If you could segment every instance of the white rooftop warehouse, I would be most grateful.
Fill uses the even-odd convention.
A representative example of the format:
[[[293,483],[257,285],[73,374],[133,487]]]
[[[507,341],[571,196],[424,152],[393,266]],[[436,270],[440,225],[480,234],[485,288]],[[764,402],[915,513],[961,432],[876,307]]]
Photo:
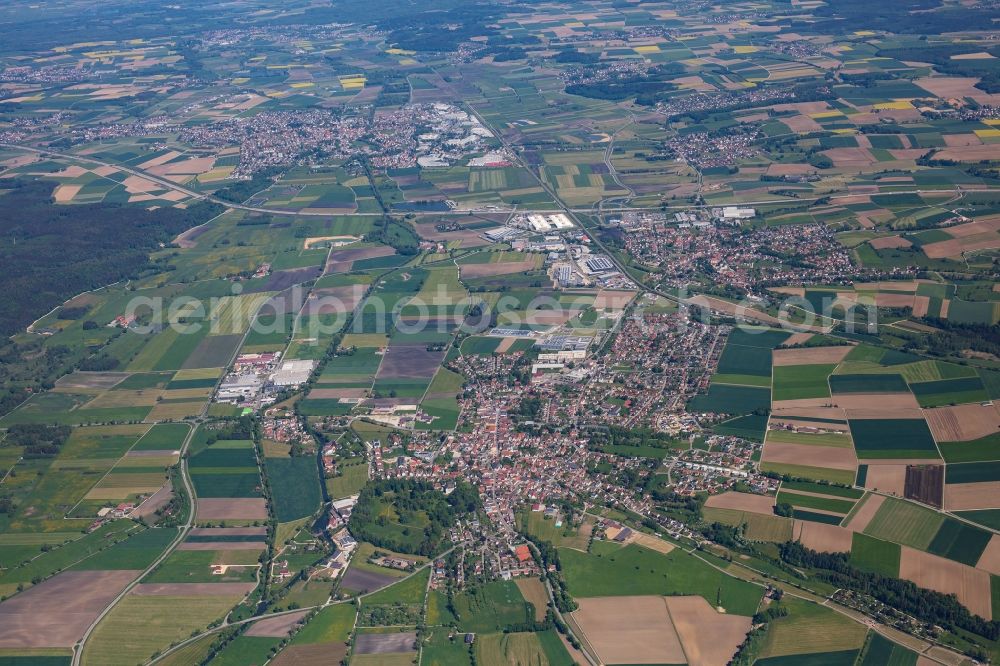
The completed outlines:
[[[280,367],[272,376],[271,380],[277,386],[297,386],[307,382],[316,362],[309,360],[289,360],[282,363]]]

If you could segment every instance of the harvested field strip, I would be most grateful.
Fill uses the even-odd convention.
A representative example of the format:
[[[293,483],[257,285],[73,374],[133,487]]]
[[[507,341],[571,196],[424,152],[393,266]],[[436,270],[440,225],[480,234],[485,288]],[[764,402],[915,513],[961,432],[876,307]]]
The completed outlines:
[[[789,444],[772,442],[765,445],[762,454],[762,460],[766,463],[778,463],[844,470],[849,470],[853,473],[857,466],[857,458],[853,449],[827,446],[816,446],[801,444]]]
[[[806,547],[819,552],[851,552],[852,542],[853,533],[849,530],[840,526],[815,522],[795,520],[794,525],[793,538],[799,541]]]
[[[856,504],[854,509],[845,520],[844,525],[854,531],[863,532],[881,507],[885,499],[882,495],[869,494]]]
[[[766,515],[773,515],[774,498],[770,496],[736,492],[726,492],[710,497],[706,503],[707,507],[748,511]]]
[[[832,364],[835,368],[854,347],[846,345],[830,347],[808,347],[789,349],[776,349],[773,353],[773,363],[775,367],[803,365]]]

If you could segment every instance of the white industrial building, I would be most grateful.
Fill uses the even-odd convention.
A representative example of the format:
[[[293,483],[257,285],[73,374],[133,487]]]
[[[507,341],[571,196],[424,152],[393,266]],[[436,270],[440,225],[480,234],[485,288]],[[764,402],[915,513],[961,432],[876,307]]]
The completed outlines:
[[[272,376],[271,380],[275,386],[283,387],[290,386],[297,386],[307,382],[314,367],[315,362],[311,360],[286,360]]]
[[[754,208],[742,208],[734,206],[726,206],[722,210],[721,218],[725,220],[741,220],[754,218],[756,213]]]

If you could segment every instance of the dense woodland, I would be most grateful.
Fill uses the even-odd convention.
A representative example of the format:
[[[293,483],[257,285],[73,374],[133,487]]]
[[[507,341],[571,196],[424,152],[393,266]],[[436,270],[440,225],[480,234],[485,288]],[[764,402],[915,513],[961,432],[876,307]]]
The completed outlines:
[[[447,496],[427,482],[398,479],[387,479],[368,484],[361,492],[350,519],[350,528],[353,535],[376,546],[399,552],[430,556],[436,554],[449,529],[459,517],[475,513],[481,505],[478,490],[465,483],[461,483]],[[385,508],[390,505],[395,514],[405,520],[418,513],[426,516],[428,523],[423,529],[423,538],[414,548],[411,539],[395,536],[393,527],[387,517]]]
[[[10,189],[0,196],[0,261],[5,269],[0,276],[0,335],[12,335],[67,299],[79,293],[138,276],[149,267],[149,254],[163,243],[168,243],[180,233],[220,213],[223,207],[207,203],[195,204],[187,209],[163,208],[152,211],[132,206],[104,203],[67,206],[54,204],[51,194],[55,185],[46,182],[18,180],[10,183]]]
[[[6,437],[3,441],[3,446],[19,446],[24,447],[23,456],[28,459],[37,458],[48,458],[56,456],[72,431],[71,426],[57,425],[52,426],[36,424],[17,424],[9,426]]]

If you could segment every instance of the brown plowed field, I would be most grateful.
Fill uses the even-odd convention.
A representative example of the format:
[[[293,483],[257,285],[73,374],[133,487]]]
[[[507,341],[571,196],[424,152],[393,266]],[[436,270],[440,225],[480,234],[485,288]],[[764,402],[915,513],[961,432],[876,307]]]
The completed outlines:
[[[976,565],[976,568],[989,572],[995,575],[1000,575],[1000,535],[993,535],[991,539]]]
[[[297,645],[288,647],[281,652],[270,662],[270,666],[327,666],[342,663],[347,654],[347,647],[345,643],[326,643],[307,645]]]
[[[485,277],[491,277],[526,272],[536,269],[536,261],[532,259],[528,260],[511,262],[501,262],[477,264],[463,264],[460,268],[460,277],[463,279],[469,279]]]
[[[808,521],[795,520],[793,530],[794,538],[799,541],[807,548],[820,552],[850,552],[852,545],[853,535],[852,531],[840,526]]]
[[[114,571],[64,571],[0,604],[0,648],[72,647],[102,611],[140,572],[129,570]]]
[[[603,663],[616,664],[678,664],[686,662],[685,653],[671,620],[664,598],[659,596],[623,596],[579,599],[579,609],[573,612],[573,617]]]
[[[906,469],[904,495],[906,499],[912,499],[941,508],[942,500],[944,481],[944,465],[908,465]]]
[[[384,246],[375,247],[333,250],[329,255],[325,269],[325,273],[334,273],[350,271],[355,261],[390,256],[396,253],[393,248]]]
[[[805,444],[791,444],[770,442],[765,445],[762,458],[762,462],[800,465],[845,470],[856,470],[858,462],[853,449],[828,446],[816,446]]]
[[[942,442],[967,441],[981,438],[1000,431],[1000,405],[996,404],[984,406],[977,403],[943,407],[924,410],[926,420],[936,441]]]
[[[197,503],[197,520],[239,520],[243,519],[254,520],[267,518],[266,500],[262,498],[198,498]]]
[[[678,596],[665,598],[675,628],[690,666],[712,666],[728,663],[732,658],[751,627],[751,619],[743,616],[720,613],[713,609],[702,596]]]
[[[984,618],[991,618],[991,587],[990,574],[957,562],[908,547],[902,546],[899,577],[913,582],[919,586],[946,594],[955,594],[961,603],[974,613]]]
[[[274,637],[279,638],[287,636],[291,629],[308,614],[309,611],[304,610],[298,612],[265,619],[254,623],[251,626],[245,633],[246,636],[269,637]]]
[[[905,490],[906,474],[907,466],[899,464],[869,464],[865,485],[866,488],[902,497]]]
[[[1000,508],[1000,481],[954,484],[944,484],[944,508],[949,511],[956,511]]]
[[[862,500],[862,504],[856,511],[851,519],[845,526],[853,532],[862,532],[869,524],[885,500],[885,496],[870,494],[867,498]]]
[[[706,506],[716,508],[733,509],[768,515],[773,515],[773,509],[775,502],[775,498],[770,496],[736,492],[727,492],[710,497],[706,502]]]
[[[803,348],[787,349],[774,349],[772,358],[774,366],[786,366],[810,364],[833,364],[840,363],[853,347],[845,346]]]
[[[912,393],[898,393],[860,394],[843,394],[837,395],[832,399],[835,404],[843,409],[849,409],[864,410],[869,409],[874,405],[878,405],[880,409],[885,410],[880,418],[908,418],[888,415],[888,413],[911,409],[918,410],[919,406],[915,397]]]
[[[603,309],[620,310],[624,309],[631,300],[635,296],[635,292],[629,291],[622,291],[600,290],[596,296],[593,307],[599,310]]]

